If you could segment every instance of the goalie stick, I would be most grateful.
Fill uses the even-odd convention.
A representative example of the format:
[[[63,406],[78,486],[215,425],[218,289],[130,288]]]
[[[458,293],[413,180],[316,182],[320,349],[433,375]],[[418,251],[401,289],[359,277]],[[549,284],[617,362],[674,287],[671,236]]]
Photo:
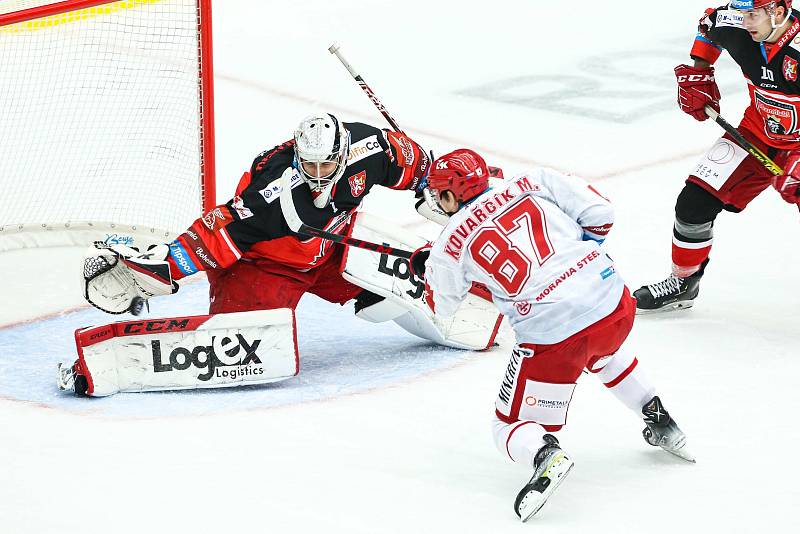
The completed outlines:
[[[292,197],[291,180],[290,173],[285,172],[282,178],[282,189],[280,195],[280,203],[284,218],[292,231],[301,234],[324,239],[342,244],[399,257],[410,259],[413,252],[385,245],[370,242],[359,239],[337,234],[307,225],[303,222],[296,210]]]
[[[350,64],[343,56],[340,51],[340,44],[334,43],[328,49],[330,53],[336,56],[358,84],[378,110],[385,118],[393,130],[398,132],[403,133],[398,124],[375,94],[359,74],[357,74]],[[504,178],[502,168],[487,165],[491,177]],[[436,160],[431,152],[431,161]]]
[[[398,124],[388,112],[385,107],[372,90],[359,74],[357,74],[350,64],[344,58],[339,49],[340,47],[338,43],[333,43],[328,49],[330,53],[335,55],[349,72],[370,100],[384,117],[392,128],[394,130],[403,133]]]

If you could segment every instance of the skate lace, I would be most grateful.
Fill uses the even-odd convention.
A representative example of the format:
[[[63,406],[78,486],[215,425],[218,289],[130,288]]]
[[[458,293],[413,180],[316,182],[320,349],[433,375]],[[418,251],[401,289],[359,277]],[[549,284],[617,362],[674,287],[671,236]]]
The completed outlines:
[[[671,276],[664,281],[651,285],[646,286],[654,297],[659,297],[680,291],[681,279]]]

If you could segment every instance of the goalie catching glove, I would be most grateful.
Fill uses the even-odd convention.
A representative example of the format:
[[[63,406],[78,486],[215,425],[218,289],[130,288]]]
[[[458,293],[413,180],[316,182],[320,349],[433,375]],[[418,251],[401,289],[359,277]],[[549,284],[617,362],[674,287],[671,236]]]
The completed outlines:
[[[102,311],[113,314],[120,314],[130,311],[134,314],[138,314],[144,301],[154,296],[174,294],[180,288],[172,279],[167,258],[169,251],[167,244],[153,245],[145,252],[123,245],[108,245],[102,242],[95,242],[90,248],[84,261],[83,269],[84,297],[91,304]]]

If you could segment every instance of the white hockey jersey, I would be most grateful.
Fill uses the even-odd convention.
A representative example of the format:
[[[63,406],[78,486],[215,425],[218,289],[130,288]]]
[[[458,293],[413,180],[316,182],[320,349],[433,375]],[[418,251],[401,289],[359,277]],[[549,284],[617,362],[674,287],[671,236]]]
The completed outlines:
[[[498,309],[507,316],[519,343],[553,344],[563,340],[610,314],[619,304],[625,284],[616,272],[613,262],[598,246],[613,225],[613,210],[609,202],[583,180],[548,169],[536,169],[504,181],[500,187],[491,188],[452,216],[433,246],[425,269],[430,302],[437,314],[448,316],[454,313],[475,282],[487,286]]]

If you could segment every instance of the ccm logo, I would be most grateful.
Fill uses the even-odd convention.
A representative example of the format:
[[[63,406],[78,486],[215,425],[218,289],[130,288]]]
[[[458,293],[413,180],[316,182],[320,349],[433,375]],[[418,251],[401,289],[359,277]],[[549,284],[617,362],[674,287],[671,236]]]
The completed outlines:
[[[127,334],[131,333],[152,332],[169,331],[177,329],[182,330],[188,327],[189,319],[177,320],[171,319],[169,320],[157,320],[142,322],[135,322],[126,324],[123,331]]]
[[[709,81],[714,82],[714,75],[706,74],[693,74],[691,75],[686,75],[678,76],[677,79],[678,83],[683,83],[688,81],[691,82],[700,82]]]

